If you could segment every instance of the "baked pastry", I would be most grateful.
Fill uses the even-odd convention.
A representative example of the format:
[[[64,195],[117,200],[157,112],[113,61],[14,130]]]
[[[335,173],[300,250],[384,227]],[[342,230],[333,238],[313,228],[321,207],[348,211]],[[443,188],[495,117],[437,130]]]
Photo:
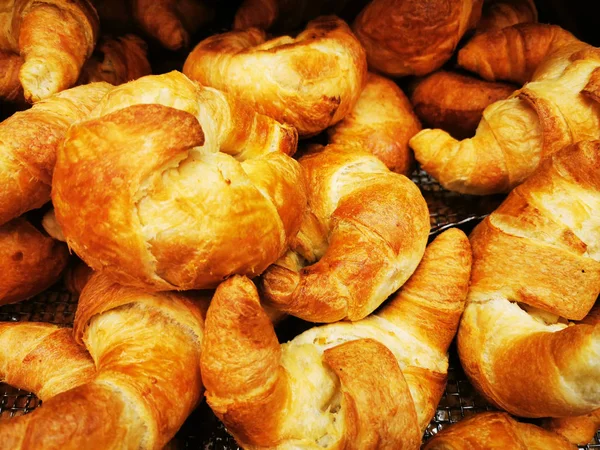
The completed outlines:
[[[578,41],[566,32],[538,24],[525,24],[480,34],[458,54],[462,65],[468,58],[460,56],[477,40],[479,44],[468,59],[484,78],[504,78],[517,82],[535,70],[532,80],[506,100],[500,100],[488,106],[473,138],[458,141],[440,129],[426,129],[414,136],[410,143],[421,166],[446,188],[463,193],[480,195],[507,192],[525,180],[538,166],[541,160],[569,144],[588,139],[600,138],[600,106],[595,99],[600,88],[600,50]],[[560,43],[551,53],[557,39]],[[501,77],[487,75],[503,73]],[[487,52],[489,59],[482,57]]]
[[[13,53],[0,50],[0,100],[3,100],[13,102],[21,100],[23,97],[23,90],[19,78],[19,72],[22,65],[22,58],[18,55]]]
[[[19,74],[19,78],[24,90],[25,99],[30,102],[36,102],[72,86],[77,80],[85,60],[91,55],[96,43],[99,24],[96,12],[89,0],[49,0],[41,2],[33,0],[3,0],[0,12],[0,50],[22,55],[24,62]]]
[[[574,324],[568,321],[585,319],[600,293],[600,243],[596,231],[600,226],[600,180],[598,170],[600,163],[600,141],[583,141],[547,158],[530,178],[512,192],[499,208],[476,227],[470,238],[473,251],[473,267],[468,301],[458,333],[458,348],[463,368],[471,381],[492,403],[512,414],[524,417],[560,417],[587,414],[600,407],[600,369],[597,362],[597,349],[600,344],[600,327],[598,323],[584,323]]]
[[[113,89],[92,112],[88,119],[72,126],[58,154],[52,189],[52,196],[56,217],[68,244],[92,269],[103,272],[121,283],[155,290],[213,288],[223,279],[235,273],[258,275],[283,254],[298,230],[306,207],[304,180],[299,164],[289,156],[296,150],[297,135],[294,129],[255,112],[243,102],[216,90],[199,86],[178,71],[162,75],[144,77]]]
[[[496,412],[486,412],[467,418],[444,429],[424,445],[423,450],[484,450],[493,449],[530,450],[574,450],[578,447],[571,444],[558,434],[547,431],[535,425],[518,422],[506,413]]]
[[[477,31],[480,32],[496,29],[500,29],[522,23],[536,23],[538,19],[537,9],[533,0],[491,0],[484,3],[481,18],[477,25]]]
[[[339,14],[342,10],[347,2],[347,0],[244,0],[237,11],[234,20],[233,28],[237,30],[242,30],[252,27],[256,27],[267,30],[272,27],[280,31],[290,31],[300,26],[305,22],[321,15],[332,14]]]
[[[545,428],[559,434],[566,438],[570,442],[579,445],[587,445],[592,441],[596,433],[600,428],[600,408],[588,414],[582,416],[578,416],[547,419],[543,425]]]
[[[68,261],[69,254],[66,246],[43,234],[24,218],[18,218],[0,226],[0,274],[0,305],[22,301],[41,292],[56,282],[59,278]]]
[[[187,58],[183,70],[186,75],[204,85],[223,90],[251,106],[259,112],[296,128],[301,136],[314,135],[339,122],[351,111],[358,99],[366,81],[366,62],[364,50],[347,25],[340,18],[322,17],[310,22],[305,30],[295,38],[284,36],[267,41],[265,32],[255,28],[215,35],[200,42]]]
[[[407,281],[424,254],[430,228],[427,204],[417,186],[406,177],[389,171],[376,157],[354,146],[331,145],[316,148],[299,160],[306,176],[308,189],[308,210],[297,236],[292,242],[286,255],[266,270],[261,279],[265,300],[278,309],[306,320],[316,322],[332,322],[347,318],[353,321],[366,317]]]
[[[412,109],[410,102],[399,87],[393,81],[369,72],[366,85],[353,109],[343,120],[333,127],[327,130],[330,143],[342,145],[356,145],[378,157],[390,170],[405,175],[409,175],[413,166],[413,156],[408,144],[409,139],[421,130],[421,126]]]
[[[74,325],[75,341],[89,350],[98,371],[93,377],[71,389],[57,392],[40,407],[30,414],[0,423],[3,447],[16,449],[114,449],[118,448],[161,449],[175,434],[202,397],[202,386],[199,363],[203,336],[205,301],[172,293],[152,294],[114,284],[102,276],[94,276],[86,286],[80,298]],[[52,361],[64,360],[64,354],[72,352],[72,345],[64,341],[62,347],[39,346],[34,355],[39,359],[30,365],[55,370]],[[33,380],[44,383],[48,372],[28,372],[27,388],[37,387]],[[59,373],[66,378],[68,373],[66,368]],[[32,324],[19,324],[14,327],[28,327]],[[24,371],[25,367],[16,366],[16,370]]]
[[[0,186],[0,225],[19,216],[25,212],[39,207],[50,200],[50,189],[57,148],[63,141],[68,128],[73,123],[84,118],[100,100],[113,87],[106,83],[96,83],[74,88],[64,91],[36,104],[32,108],[15,114],[0,124]]]
[[[0,380],[15,387],[36,393],[37,397],[44,402],[59,394],[91,381],[97,372],[94,362],[85,348],[78,345],[73,337],[71,328],[64,328],[48,323],[22,322],[18,323],[0,322]],[[3,423],[8,423],[0,420],[0,431]],[[0,444],[4,447],[7,443]]]
[[[280,346],[269,319],[261,308],[257,291],[249,279],[237,276],[228,279],[218,287],[207,314],[201,366],[207,402],[242,447],[248,449],[294,448],[416,449],[444,390],[448,363],[446,353],[454,334],[463,308],[469,280],[471,256],[467,237],[460,231],[453,229],[440,235],[429,247],[419,267],[400,292],[378,313],[358,322],[342,322],[313,328]]]
[[[516,88],[509,84],[484,81],[474,77],[452,72],[440,70],[418,81],[411,96],[411,100],[416,114],[426,125],[446,131],[456,139],[465,139],[473,136],[480,121],[485,108],[496,101],[508,98]]]
[[[426,2],[419,0],[373,0],[364,9],[355,20],[352,28],[365,48],[370,69],[392,76],[425,75],[441,67],[452,55],[465,32],[476,25],[480,17],[483,0],[430,0]]]
[[[77,84],[85,84],[96,82],[104,81],[114,85],[119,85],[150,74],[152,71],[147,58],[147,45],[142,39],[132,34],[130,34],[117,38],[106,38],[100,39],[94,53],[91,58],[87,60],[83,67],[81,75]]]
[[[177,50],[188,46],[190,42],[190,35],[198,31],[201,26],[213,19],[214,11],[201,0],[131,0],[133,16],[145,32],[156,39],[166,48],[172,50]]]

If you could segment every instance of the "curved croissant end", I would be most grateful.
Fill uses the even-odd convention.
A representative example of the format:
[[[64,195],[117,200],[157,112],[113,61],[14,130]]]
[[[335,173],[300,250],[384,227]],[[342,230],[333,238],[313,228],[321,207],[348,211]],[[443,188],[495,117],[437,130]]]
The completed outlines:
[[[536,23],[538,19],[538,14],[537,9],[533,0],[497,0],[489,2],[484,2],[481,19],[477,25],[477,32],[481,32],[505,28],[514,25],[522,23]]]
[[[277,19],[279,11],[279,5],[277,0],[244,0],[237,11],[234,19],[233,30],[244,30],[253,27],[259,28],[265,30],[269,29]]]
[[[566,50],[565,45],[572,52],[588,46],[580,41],[570,33],[559,26],[533,23],[524,23],[500,29],[492,30],[476,35],[458,52],[458,63],[462,68],[476,73],[486,80],[491,81],[505,80],[521,85],[531,80],[536,70],[545,59],[554,52],[558,50],[562,53]]]
[[[498,412],[485,412],[463,420],[444,429],[425,444],[422,450],[464,450],[498,448],[503,448],[515,450],[542,449],[565,450],[575,450],[576,447],[557,434],[546,431],[541,428],[531,424],[518,422],[506,413]]]
[[[24,7],[14,13],[19,15],[20,21],[13,20],[13,25],[20,23],[18,40],[20,53],[24,60],[19,77],[24,90],[26,101],[36,102],[75,84],[85,61],[92,53],[96,43],[99,26],[99,21],[96,11],[88,0],[65,1],[61,0],[53,0],[44,2],[22,1]]]
[[[552,60],[550,64],[543,63],[532,81],[508,99],[498,101],[488,106],[483,112],[483,117],[473,138],[458,141],[442,130],[423,130],[411,139],[410,144],[423,168],[438,180],[447,189],[469,194],[483,195],[510,191],[533,173],[542,159],[570,144],[589,139],[598,139],[600,135],[600,105],[590,99],[598,98],[600,71],[600,53],[588,45],[589,49],[574,54],[568,53]]]
[[[308,180],[310,213],[305,218],[293,248],[302,258],[294,258],[298,263],[295,267],[282,261],[274,264],[263,275],[263,288],[266,300],[287,313],[315,322],[333,322],[343,319],[358,320],[368,315],[405,282],[416,268],[425,250],[429,228],[428,208],[416,185],[405,177],[391,172],[375,157],[354,147],[330,145],[318,151],[303,157],[300,161]],[[300,268],[306,262],[315,264]]]
[[[367,83],[352,111],[340,122],[335,126],[327,130],[330,143],[342,145],[355,145],[377,156],[391,171],[409,176],[413,167],[413,156],[408,144],[409,139],[421,130],[421,126],[413,111],[409,100],[398,86],[390,80],[370,72],[367,78]]]
[[[186,75],[206,86],[211,86],[227,92],[250,105],[258,112],[295,127],[301,136],[314,135],[343,119],[353,108],[359,97],[366,80],[367,72],[365,52],[345,22],[333,16],[326,16],[309,22],[306,29],[295,38],[285,36],[266,41],[266,33],[256,28],[215,35],[199,43],[187,58],[183,70]]]
[[[584,446],[590,443],[593,439],[600,426],[600,408],[590,413],[582,416],[577,416],[558,418],[554,418],[545,420],[542,426],[549,430],[559,434],[564,437],[570,442],[574,444]]]

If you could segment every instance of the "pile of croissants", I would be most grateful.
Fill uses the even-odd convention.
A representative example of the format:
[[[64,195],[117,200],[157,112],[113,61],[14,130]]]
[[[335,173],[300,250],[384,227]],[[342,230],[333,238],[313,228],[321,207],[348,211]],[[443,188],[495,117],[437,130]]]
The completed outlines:
[[[497,409],[448,426],[423,445],[427,449],[572,449],[591,440],[600,425],[600,273],[600,51],[556,25],[540,24],[534,0],[245,0],[235,5],[228,30],[197,41],[198,33],[218,17],[214,3],[200,0],[0,0],[0,99],[18,110],[0,124],[0,305],[27,300],[58,282],[80,297],[72,329],[34,322],[0,323],[0,381],[36,393],[44,405],[29,414],[0,421],[0,449],[165,449],[190,414],[204,399],[243,449],[418,449],[446,387],[449,346],[455,339],[462,367],[472,384]],[[431,240],[428,204],[409,176],[417,164],[449,190],[472,195],[508,194],[502,204],[467,235],[458,228],[449,228]],[[179,70],[152,74],[148,45],[183,55]],[[316,324],[287,343],[280,343],[275,332],[290,315]]]

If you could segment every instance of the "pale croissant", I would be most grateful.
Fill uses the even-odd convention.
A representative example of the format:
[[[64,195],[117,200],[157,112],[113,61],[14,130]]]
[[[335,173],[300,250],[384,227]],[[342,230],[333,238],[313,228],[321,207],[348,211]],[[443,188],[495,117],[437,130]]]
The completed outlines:
[[[0,50],[22,55],[24,62],[18,75],[24,90],[25,99],[33,103],[73,86],[77,80],[85,60],[91,55],[96,43],[99,25],[97,13],[89,0],[49,0],[41,2],[33,0],[1,0],[0,8]]]
[[[448,364],[446,352],[453,338],[464,303],[470,271],[471,255],[465,234],[454,229],[442,234],[431,244],[415,274],[380,312],[358,322],[341,322],[310,329],[288,343],[280,345],[268,317],[261,308],[257,291],[251,281],[242,277],[231,277],[218,287],[207,314],[202,360],[202,374],[208,403],[244,449],[302,448],[307,449],[418,449],[422,434],[434,413],[444,389]]]
[[[4,325],[0,325],[0,343],[21,349],[19,354],[0,355],[0,368],[4,359],[5,379],[21,387],[36,391],[44,398],[43,406],[27,415],[0,423],[0,448],[18,450],[73,449],[108,450],[128,448],[159,450],[172,438],[202,398],[202,386],[200,372],[200,355],[203,336],[205,300],[195,300],[176,294],[151,294],[114,284],[102,276],[95,276],[86,286],[80,298],[74,326],[74,336],[79,346],[75,347],[63,331],[55,331],[47,325],[16,324],[3,333]],[[93,362],[94,373],[90,374],[90,362],[82,353],[82,344],[90,352]],[[46,336],[42,342],[36,336]],[[27,364],[19,364],[24,357]]]
[[[248,105],[214,89],[201,87],[177,71],[162,75],[144,77],[113,89],[92,112],[89,118],[72,126],[58,154],[53,180],[52,196],[56,217],[68,244],[92,269],[104,272],[120,282],[156,290],[212,288],[233,273],[258,275],[282,255],[297,232],[306,207],[306,196],[303,176],[299,164],[289,156],[296,150],[297,135],[294,129],[254,112]]]
[[[473,251],[473,268],[468,301],[458,333],[458,348],[463,368],[475,386],[495,405],[515,415],[526,417],[561,417],[587,414],[600,407],[600,367],[597,362],[600,345],[600,325],[596,322],[574,324],[568,321],[585,319],[600,293],[600,242],[597,231],[600,227],[600,141],[585,141],[555,154],[545,160],[535,174],[514,190],[499,208],[475,228],[470,238]]]
[[[26,212],[39,207],[50,200],[51,185],[57,149],[62,143],[70,125],[86,117],[112,86],[106,83],[96,83],[69,89],[37,103],[30,109],[15,114],[0,124],[0,186],[0,225]]]
[[[300,162],[307,180],[309,208],[296,238],[291,242],[290,251],[263,274],[262,286],[266,301],[281,310],[306,320],[317,322],[332,322],[343,319],[359,320],[371,313],[409,278],[424,254],[430,228],[427,204],[416,185],[406,177],[392,172],[374,156],[354,146],[332,144],[326,147],[315,147],[311,153],[301,157]]]
[[[485,412],[465,419],[444,429],[424,445],[423,450],[484,450],[493,449],[528,450],[577,450],[576,446],[571,444],[560,435],[545,430],[535,425],[518,422],[506,413],[496,412]]]
[[[579,41],[561,28],[537,24],[525,24],[480,34],[459,53],[459,62],[465,67],[475,70],[485,78],[523,81],[534,72],[532,80],[506,100],[500,100],[488,106],[473,138],[458,141],[441,129],[423,130],[411,139],[410,143],[421,166],[441,183],[445,188],[463,193],[480,195],[507,192],[525,180],[538,166],[543,159],[567,145],[586,139],[600,138],[600,105],[596,102],[600,88],[600,50]]]
[[[365,84],[367,75],[365,53],[362,47],[345,22],[335,17],[322,17],[310,22],[305,30],[295,38],[288,36],[267,40],[265,32],[256,28],[215,35],[199,43],[187,58],[183,70],[186,75],[206,86],[211,86],[227,92],[254,108],[259,112],[295,127],[301,136],[314,135],[339,122],[351,111],[358,99]]]
[[[327,130],[330,143],[344,145],[355,145],[377,156],[391,171],[406,175],[409,175],[413,167],[413,156],[408,144],[409,139],[421,130],[421,126],[413,111],[409,100],[398,86],[390,80],[370,72],[365,87],[352,111],[340,122]]]

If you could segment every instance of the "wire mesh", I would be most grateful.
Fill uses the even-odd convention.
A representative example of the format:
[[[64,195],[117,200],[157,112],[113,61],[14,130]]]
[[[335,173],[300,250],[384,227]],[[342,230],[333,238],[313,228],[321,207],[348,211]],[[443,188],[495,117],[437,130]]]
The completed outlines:
[[[436,234],[443,230],[452,226],[473,224],[487,215],[501,202],[503,196],[489,197],[470,197],[446,191],[423,171],[417,169],[412,178],[420,187],[429,206],[431,218],[431,233]],[[433,419],[424,434],[424,440],[428,439],[450,424],[457,422],[476,413],[492,409],[471,385],[460,367],[455,349],[450,350],[450,361],[447,387]],[[56,286],[28,301],[0,307],[0,321],[20,322],[27,321],[48,322],[67,326],[72,324],[77,306],[77,298],[59,286]],[[238,446],[206,404],[202,403],[190,416],[174,439],[172,448],[214,450],[239,450]],[[42,404],[34,394],[0,383],[0,420],[26,414]],[[290,339],[309,325],[293,319],[280,334],[280,340]],[[586,450],[600,449],[600,432],[592,443],[579,448]]]

